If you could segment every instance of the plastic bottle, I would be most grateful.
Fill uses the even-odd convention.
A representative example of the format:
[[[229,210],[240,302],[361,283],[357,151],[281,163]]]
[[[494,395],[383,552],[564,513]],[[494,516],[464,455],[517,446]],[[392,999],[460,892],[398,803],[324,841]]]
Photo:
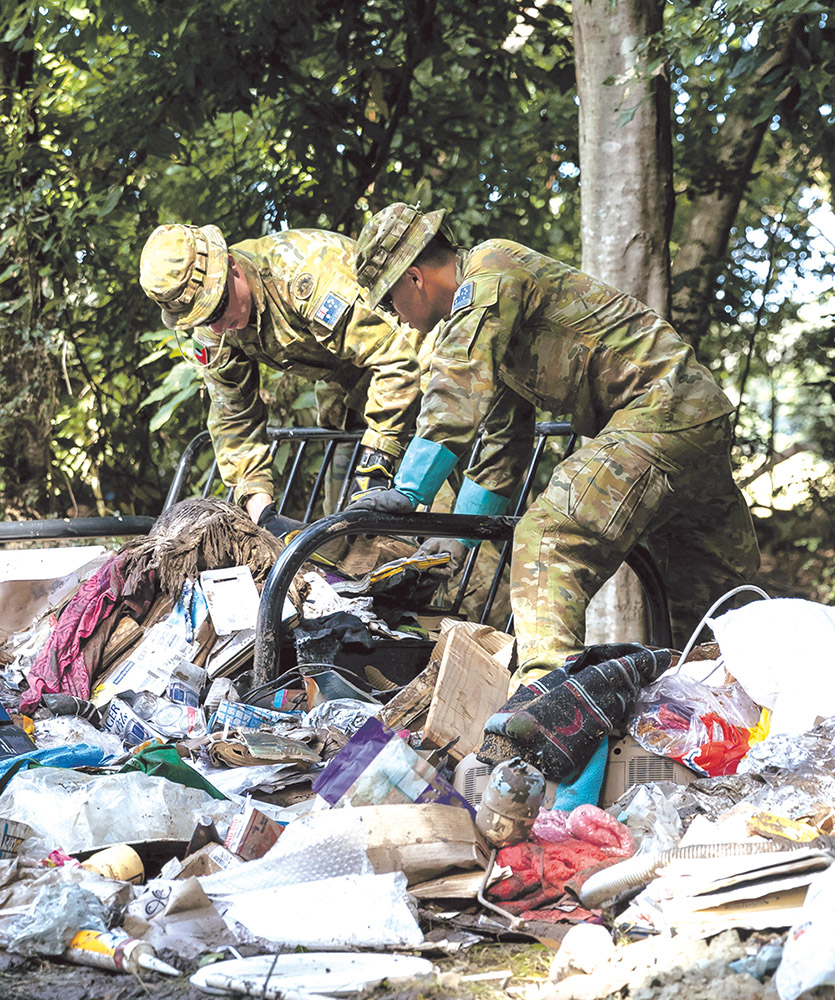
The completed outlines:
[[[142,969],[153,971],[171,976],[181,976],[180,971],[157,958],[151,945],[139,939],[132,938],[126,931],[119,927],[109,931],[81,930],[72,938],[63,954],[64,958],[76,964],[85,965],[109,970],[124,971],[136,974]]]

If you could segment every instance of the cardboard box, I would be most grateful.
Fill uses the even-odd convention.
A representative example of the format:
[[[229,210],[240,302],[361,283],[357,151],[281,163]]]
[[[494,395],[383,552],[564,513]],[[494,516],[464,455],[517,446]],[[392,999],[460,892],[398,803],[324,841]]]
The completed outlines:
[[[170,877],[180,880],[208,875],[235,867],[244,863],[242,859],[224,846],[217,843],[208,843],[182,860],[180,870]]]
[[[434,804],[405,804],[361,807],[351,811],[356,819],[368,827],[366,851],[376,873],[401,871],[405,873],[410,884],[438,876],[455,869],[485,868],[487,855],[484,846],[480,843],[470,812],[457,806]]]
[[[423,746],[438,748],[458,739],[449,751],[451,757],[459,761],[482,745],[484,722],[507,701],[510,678],[509,668],[515,649],[514,638],[487,626],[456,622],[443,635],[444,642],[439,671],[423,732]]]
[[[224,845],[230,851],[247,861],[262,857],[276,842],[284,829],[282,825],[272,820],[250,803],[232,819]]]

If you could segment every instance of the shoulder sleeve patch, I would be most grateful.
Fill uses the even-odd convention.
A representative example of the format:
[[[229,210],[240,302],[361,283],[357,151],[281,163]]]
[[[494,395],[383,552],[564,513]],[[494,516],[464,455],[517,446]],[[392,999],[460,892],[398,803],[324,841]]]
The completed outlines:
[[[451,311],[453,313],[472,304],[474,295],[474,282],[468,281],[457,288],[453,301]]]
[[[296,277],[293,282],[293,292],[298,299],[305,300],[310,297],[313,291],[315,282],[313,276],[310,272],[304,272]]]
[[[317,307],[313,315],[313,319],[332,330],[349,307],[349,302],[344,299],[333,292],[328,292]]]

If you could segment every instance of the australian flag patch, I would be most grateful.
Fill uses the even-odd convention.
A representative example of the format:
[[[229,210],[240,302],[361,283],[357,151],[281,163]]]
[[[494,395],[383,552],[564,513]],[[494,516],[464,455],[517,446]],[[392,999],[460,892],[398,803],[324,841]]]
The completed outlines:
[[[200,345],[195,345],[195,357],[198,363],[204,366],[208,365],[210,361],[210,351],[209,347]]]
[[[328,292],[316,310],[313,318],[329,329],[333,329],[348,307],[349,303],[334,293]]]
[[[471,304],[473,300],[474,292],[474,283],[470,281],[459,286],[456,292],[453,300],[451,312],[454,312]]]

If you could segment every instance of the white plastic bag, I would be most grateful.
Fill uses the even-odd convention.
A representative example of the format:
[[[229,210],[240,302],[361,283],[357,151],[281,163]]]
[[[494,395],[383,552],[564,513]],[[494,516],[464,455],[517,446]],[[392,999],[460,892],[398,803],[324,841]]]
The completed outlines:
[[[0,818],[8,818],[27,823],[38,837],[51,848],[60,847],[69,854],[118,843],[132,843],[154,839],[189,840],[200,816],[208,815],[224,830],[239,807],[236,802],[215,800],[204,791],[138,772],[99,776],[80,773],[66,768],[44,767],[16,774],[0,800]]]
[[[803,907],[803,920],[790,929],[784,948],[782,960],[775,975],[775,983],[781,1000],[793,1000],[817,985],[835,985],[835,936],[832,932],[832,914],[835,909],[835,866],[831,866],[817,877],[809,889]]]
[[[407,880],[402,871],[378,875],[347,875],[294,885],[257,890],[231,897],[224,918],[231,928],[239,924],[263,941],[276,945],[338,949],[418,946],[424,939],[417,921],[414,906],[406,890]]]
[[[811,729],[818,717],[826,718],[835,715],[835,608],[799,599],[773,599],[751,603],[708,621],[722,652],[726,668],[757,704],[772,710],[770,733],[798,735]]]

